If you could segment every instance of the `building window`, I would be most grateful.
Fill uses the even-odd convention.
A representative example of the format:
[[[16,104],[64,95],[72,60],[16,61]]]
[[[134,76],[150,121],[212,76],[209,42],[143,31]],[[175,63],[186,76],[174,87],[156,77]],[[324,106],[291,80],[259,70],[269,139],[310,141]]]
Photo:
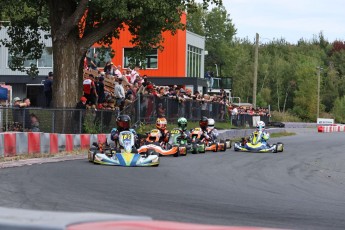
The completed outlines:
[[[140,62],[139,60],[133,59],[134,53],[134,49],[132,48],[124,48],[123,57],[123,64],[124,68],[132,67],[137,66],[148,69],[157,69],[158,67],[158,51],[157,49],[153,49],[146,54],[146,58],[144,62],[145,63]]]
[[[42,52],[42,55],[40,59],[36,60],[25,60],[23,64],[23,67],[28,68],[30,68],[32,64],[37,66],[39,68],[52,68],[53,66],[53,51],[52,47],[45,47]],[[7,67],[9,67],[12,59],[12,55],[11,57],[9,52],[8,54],[8,60]]]
[[[195,77],[200,78],[201,76],[201,65],[202,49],[189,45],[188,44],[187,57],[187,77]]]
[[[40,59],[38,59],[38,68],[52,68],[53,66],[53,51],[52,47],[46,47],[43,51],[42,55]]]
[[[97,67],[101,67],[101,68],[105,67],[106,63],[106,62],[111,61],[112,57],[112,52],[111,48],[99,47],[92,47],[91,49],[90,47],[88,54],[88,58],[94,60],[94,54],[98,55],[97,56],[95,60]]]

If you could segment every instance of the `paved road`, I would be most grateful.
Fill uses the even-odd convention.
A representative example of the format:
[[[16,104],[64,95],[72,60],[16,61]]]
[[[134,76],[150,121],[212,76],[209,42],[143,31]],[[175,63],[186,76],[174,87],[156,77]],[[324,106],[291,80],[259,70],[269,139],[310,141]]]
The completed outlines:
[[[129,168],[93,165],[85,160],[78,160],[0,169],[0,206],[42,210],[77,211],[91,211],[150,216],[157,220],[167,220],[211,224],[270,227],[296,229],[345,229],[345,154],[344,147],[345,133],[316,133],[316,129],[294,129],[299,135],[274,139],[270,142],[279,141],[285,142],[285,152],[278,154],[252,154],[235,152],[231,150],[221,153],[208,153],[177,158],[169,157],[162,158],[160,167],[154,168]]]

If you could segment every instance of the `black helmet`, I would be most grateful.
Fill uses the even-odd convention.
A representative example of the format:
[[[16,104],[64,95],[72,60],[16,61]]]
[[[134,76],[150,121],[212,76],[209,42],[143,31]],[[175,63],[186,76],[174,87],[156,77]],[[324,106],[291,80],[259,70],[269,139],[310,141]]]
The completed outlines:
[[[130,128],[130,124],[131,118],[127,115],[122,115],[118,116],[118,117],[116,121],[117,126],[119,129],[126,130]]]
[[[199,124],[200,128],[204,129],[207,128],[208,124],[208,118],[204,116],[200,119]]]

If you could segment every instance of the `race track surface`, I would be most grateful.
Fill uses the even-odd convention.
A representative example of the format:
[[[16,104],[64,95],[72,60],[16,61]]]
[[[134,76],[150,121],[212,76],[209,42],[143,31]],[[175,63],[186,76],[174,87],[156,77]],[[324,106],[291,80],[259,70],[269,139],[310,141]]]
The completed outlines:
[[[293,129],[298,135],[271,139],[270,144],[279,141],[285,143],[285,151],[281,153],[244,153],[236,152],[232,149],[224,152],[202,154],[176,158],[172,157],[162,157],[160,166],[152,168],[133,168],[93,165],[86,160],[77,160],[0,169],[0,206],[26,209],[116,213],[130,215],[149,216],[156,220],[164,220],[195,223],[240,226],[251,226],[292,229],[345,229],[345,133],[318,133],[314,129]]]

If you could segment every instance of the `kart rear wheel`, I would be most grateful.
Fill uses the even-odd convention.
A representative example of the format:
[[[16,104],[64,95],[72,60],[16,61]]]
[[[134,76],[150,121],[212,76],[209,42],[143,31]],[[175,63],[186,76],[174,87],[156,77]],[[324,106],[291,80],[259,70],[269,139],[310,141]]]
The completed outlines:
[[[203,147],[201,151],[198,152],[200,153],[205,153],[205,147],[206,149],[205,143],[201,143],[199,144],[203,146]]]
[[[175,154],[172,155],[175,157],[179,157],[180,155],[180,148],[178,146],[177,151]]]
[[[225,141],[226,147],[227,149],[231,149],[232,145],[232,143],[230,139],[226,139]]]
[[[213,144],[215,145],[215,149],[214,147],[213,152],[217,152],[218,150],[218,144],[217,143]]]
[[[220,151],[226,151],[226,146],[227,148],[225,141],[223,140],[221,140],[218,146]]]
[[[191,153],[194,154],[198,154],[198,151],[197,144],[195,143],[192,144],[192,149]]]
[[[284,150],[284,144],[280,142],[278,142],[277,145],[277,151],[279,152],[283,152]]]

